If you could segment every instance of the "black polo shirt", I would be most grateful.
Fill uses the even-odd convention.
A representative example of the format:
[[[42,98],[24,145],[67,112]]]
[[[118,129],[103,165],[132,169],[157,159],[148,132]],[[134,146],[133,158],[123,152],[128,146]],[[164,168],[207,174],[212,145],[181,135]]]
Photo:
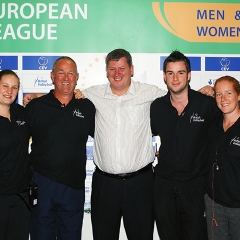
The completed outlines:
[[[89,135],[93,136],[94,132],[95,108],[91,101],[87,99],[77,99],[73,98],[66,106],[60,103],[55,97],[52,90],[46,95],[32,100],[26,107],[28,120],[30,125],[30,131],[32,138],[31,151],[30,156],[31,162],[34,168],[39,174],[52,180],[66,185],[75,189],[84,189],[86,158],[86,143]]]
[[[0,194],[15,194],[24,191],[30,185],[31,175],[30,167],[28,159],[29,134],[24,115],[24,108],[17,104],[12,104],[10,107],[10,117],[11,121],[4,117],[0,116]]]
[[[177,110],[172,105],[170,99],[170,93],[169,93],[163,97],[156,99],[151,106],[151,125],[153,134],[161,136],[161,143],[159,153],[158,163],[156,167],[156,175],[158,175],[170,179],[182,181],[190,180],[206,173],[208,169],[209,139],[209,127],[215,115],[219,111],[216,105],[214,98],[206,96],[198,92],[188,88],[188,103],[181,115],[179,117]]]
[[[208,195],[213,199],[212,192],[212,181],[213,179],[214,195],[214,201],[226,207],[236,208],[240,208],[240,118],[224,133],[223,126],[223,117],[222,117],[212,125],[211,132],[211,151],[210,155],[211,163],[209,174],[208,189]]]

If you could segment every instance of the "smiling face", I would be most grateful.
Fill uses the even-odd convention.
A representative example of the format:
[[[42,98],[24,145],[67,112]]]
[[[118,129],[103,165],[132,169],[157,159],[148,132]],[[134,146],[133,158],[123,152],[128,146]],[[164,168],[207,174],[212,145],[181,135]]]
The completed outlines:
[[[0,105],[5,105],[9,106],[13,103],[17,96],[19,87],[19,80],[16,76],[11,74],[7,74],[2,76],[0,82]]]
[[[106,71],[107,77],[110,83],[110,86],[113,94],[115,94],[119,96],[125,94],[128,90],[129,87],[131,83],[131,76],[133,75],[134,71],[133,65],[129,66],[125,57],[122,57],[118,60],[110,60],[108,63],[108,65]]]
[[[164,80],[169,90],[172,94],[181,94],[183,91],[188,89],[188,84],[190,80],[191,76],[191,72],[187,72],[187,69],[185,64],[184,61],[178,61],[176,62],[168,62],[166,66],[166,72],[164,72]]]
[[[52,82],[54,83],[54,93],[57,98],[60,97],[60,98],[66,96],[72,96],[74,90],[79,76],[76,65],[72,60],[67,58],[63,58],[59,60],[58,60],[55,65],[53,70],[51,73]]]
[[[223,80],[216,83],[215,88],[216,101],[219,108],[223,113],[224,114],[229,114],[234,113],[237,111],[239,111],[239,107],[238,102],[240,99],[240,94],[237,93],[233,86],[233,83],[226,80]]]

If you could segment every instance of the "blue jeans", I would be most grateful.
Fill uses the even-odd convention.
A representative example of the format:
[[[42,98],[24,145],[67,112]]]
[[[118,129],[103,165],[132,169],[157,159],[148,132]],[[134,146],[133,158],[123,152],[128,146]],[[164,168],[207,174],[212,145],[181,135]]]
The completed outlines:
[[[70,188],[63,184],[55,182],[34,172],[34,181],[38,186],[38,201],[37,206],[32,209],[32,212],[30,228],[30,234],[31,240],[81,240],[81,233],[84,209],[85,194],[85,190],[78,190]]]
[[[208,237],[209,240],[239,240],[240,238],[240,208],[231,208],[223,206],[215,202],[206,194],[205,196],[206,216],[207,221]]]

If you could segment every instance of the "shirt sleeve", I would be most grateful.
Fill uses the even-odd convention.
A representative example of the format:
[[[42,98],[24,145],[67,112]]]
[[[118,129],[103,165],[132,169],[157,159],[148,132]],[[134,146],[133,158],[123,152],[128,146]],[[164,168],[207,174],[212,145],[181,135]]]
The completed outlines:
[[[96,110],[94,105],[92,104],[94,103],[91,103],[91,107],[90,112],[91,113],[90,118],[90,128],[89,135],[93,138],[94,138],[95,124],[95,114]]]
[[[154,89],[154,95],[153,93],[154,97],[154,100],[161,97],[165,96],[167,93],[168,92],[160,88],[158,88],[157,85]]]
[[[158,135],[155,127],[154,120],[154,113],[155,115],[154,111],[155,111],[154,103],[152,103],[150,109],[150,118],[151,130],[153,135]]]

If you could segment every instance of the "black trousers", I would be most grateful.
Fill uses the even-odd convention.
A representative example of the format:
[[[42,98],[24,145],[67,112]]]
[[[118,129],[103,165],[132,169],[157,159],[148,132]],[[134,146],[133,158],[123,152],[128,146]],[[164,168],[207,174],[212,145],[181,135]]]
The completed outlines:
[[[94,240],[115,240],[119,239],[119,234],[121,219],[122,217],[127,237],[130,240],[152,240],[153,238],[154,219],[153,212],[153,179],[154,181],[153,171],[150,169],[146,172],[127,180],[122,180],[109,177],[95,171],[93,175],[92,185],[91,206],[91,215]]]
[[[189,181],[181,182],[167,179],[156,176],[154,186],[154,207],[157,227],[159,235],[161,240],[207,240],[207,233],[205,211],[205,205],[204,201],[205,187],[204,177],[200,177],[196,179]]]
[[[31,212],[26,205],[26,203],[19,196],[15,195],[0,195],[0,239],[3,240],[28,240],[29,238],[29,230],[30,216]],[[28,197],[27,192],[21,194],[27,201]]]

